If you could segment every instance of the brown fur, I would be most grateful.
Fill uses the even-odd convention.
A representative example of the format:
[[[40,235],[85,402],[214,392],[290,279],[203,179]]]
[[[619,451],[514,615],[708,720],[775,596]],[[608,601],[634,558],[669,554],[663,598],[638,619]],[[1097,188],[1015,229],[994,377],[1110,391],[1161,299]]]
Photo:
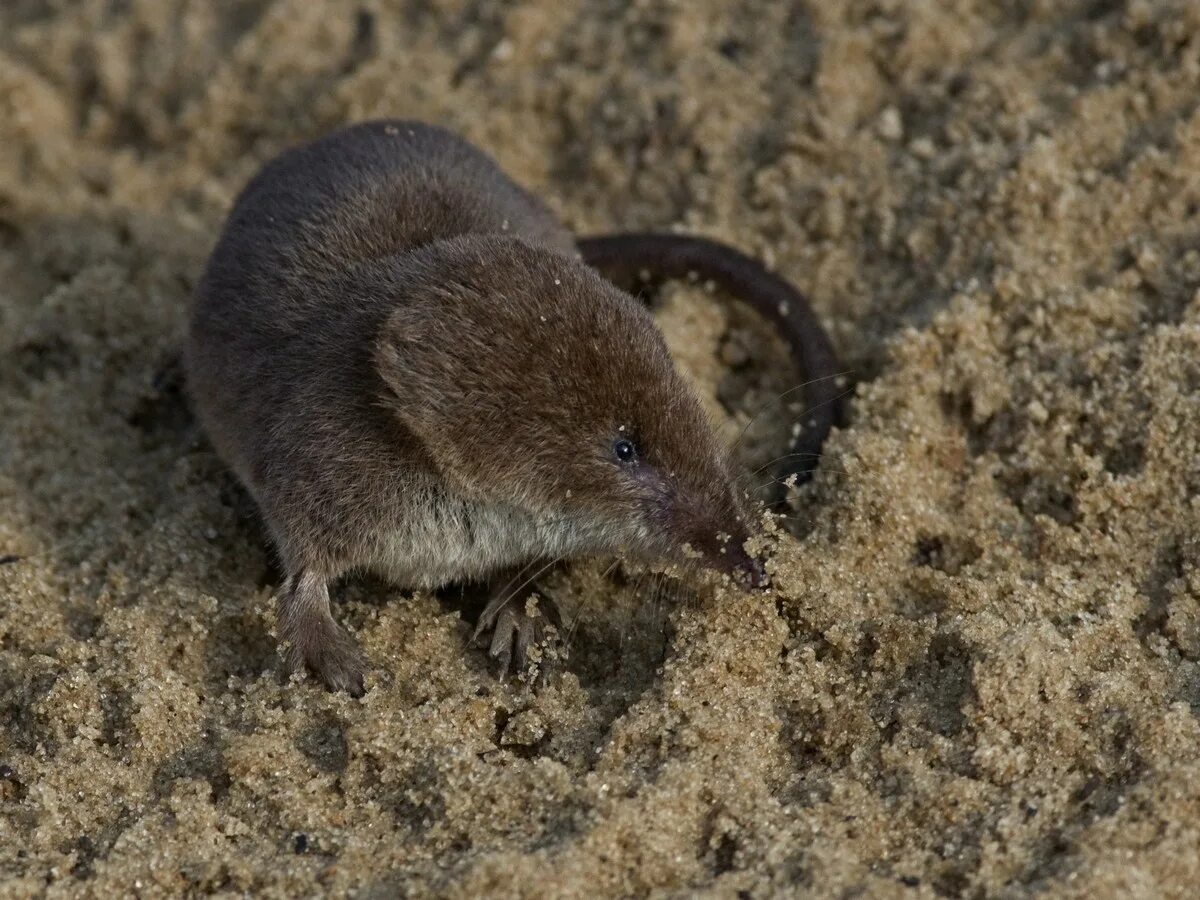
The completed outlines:
[[[690,544],[713,566],[758,577],[762,569],[740,548],[749,531],[724,455],[696,399],[678,376],[651,318],[641,305],[578,260],[573,241],[542,204],[511,182],[488,157],[447,132],[415,122],[375,122],[349,127],[269,162],[239,197],[198,289],[185,358],[193,406],[217,449],[251,491],[274,537],[289,578],[280,592],[279,629],[293,667],[307,664],[334,688],[361,692],[364,659],[329,611],[327,583],[350,569],[373,568],[402,585],[429,587],[555,557],[618,553],[672,558]],[[636,443],[640,462],[626,465],[614,457],[614,441],[624,436]]]

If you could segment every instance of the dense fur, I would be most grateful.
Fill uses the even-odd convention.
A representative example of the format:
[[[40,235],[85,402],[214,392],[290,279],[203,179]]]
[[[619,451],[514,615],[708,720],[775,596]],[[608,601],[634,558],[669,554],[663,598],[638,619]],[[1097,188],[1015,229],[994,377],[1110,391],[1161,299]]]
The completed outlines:
[[[280,631],[293,665],[308,664],[335,687],[360,691],[363,660],[330,616],[326,583],[351,568],[375,568],[402,585],[429,587],[545,558],[619,551],[670,557],[691,546],[726,571],[755,568],[740,546],[748,534],[725,459],[697,401],[677,374],[651,318],[636,301],[603,280],[575,256],[572,240],[542,205],[507,179],[488,158],[445,131],[414,123],[377,122],[350,127],[271,161],[241,194],[200,285],[185,360],[196,411],[216,447],[256,498],[290,575],[280,595]],[[623,437],[636,444],[637,459],[621,462],[612,448]]]
[[[643,525],[671,523],[647,519],[674,507],[672,497],[656,497],[651,490],[703,498],[705,507],[730,490],[723,456],[700,407],[675,370],[660,334],[644,307],[576,261],[507,237],[474,237],[444,242],[419,251],[403,272],[405,284],[378,342],[379,370],[395,392],[391,404],[434,459],[443,475],[461,494],[502,501],[549,516],[580,515],[600,519],[643,545],[650,540]],[[635,442],[643,465],[640,472],[615,464],[613,442],[624,437]]]

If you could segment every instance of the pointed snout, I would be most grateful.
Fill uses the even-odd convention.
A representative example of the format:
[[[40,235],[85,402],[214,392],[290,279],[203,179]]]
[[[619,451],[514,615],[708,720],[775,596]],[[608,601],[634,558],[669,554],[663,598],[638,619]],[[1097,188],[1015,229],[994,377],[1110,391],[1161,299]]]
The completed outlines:
[[[742,587],[749,589],[762,589],[769,586],[770,579],[762,559],[747,552],[744,545],[754,531],[738,507],[732,494],[707,504],[681,505],[675,507],[671,521],[681,545],[699,552],[699,561],[707,568],[726,574]]]
[[[730,551],[732,565],[730,573],[735,580],[744,587],[752,589],[762,589],[770,586],[770,579],[762,560],[752,556],[739,547],[734,551]]]

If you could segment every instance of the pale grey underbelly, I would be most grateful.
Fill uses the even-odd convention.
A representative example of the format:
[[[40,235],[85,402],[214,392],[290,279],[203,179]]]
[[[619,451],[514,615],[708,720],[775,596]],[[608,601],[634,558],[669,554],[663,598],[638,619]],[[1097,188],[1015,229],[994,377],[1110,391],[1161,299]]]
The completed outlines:
[[[369,558],[361,561],[364,566],[399,586],[428,589],[459,581],[483,579],[504,569],[542,559],[569,558],[611,551],[612,530],[581,520],[573,521],[560,516],[548,522],[513,507],[460,504],[445,504],[436,514],[418,517],[422,520],[410,526],[378,534],[371,543]]]

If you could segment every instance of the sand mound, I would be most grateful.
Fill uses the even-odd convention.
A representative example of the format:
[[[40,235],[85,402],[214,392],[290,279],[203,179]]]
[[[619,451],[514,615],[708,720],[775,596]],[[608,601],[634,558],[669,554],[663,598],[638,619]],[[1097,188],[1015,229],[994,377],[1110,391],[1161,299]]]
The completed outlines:
[[[0,642],[0,895],[227,892],[580,896],[660,893],[971,896],[1190,894],[1200,879],[1200,502],[1200,10],[1190,2],[873,3],[365,1],[360,10],[332,0],[99,0],[66,4],[21,0],[0,8]],[[456,603],[357,580],[338,589],[338,617],[356,631],[378,669],[362,702],[279,680],[263,542],[242,495],[196,430],[169,370],[192,286],[236,190],[275,151],[347,121],[396,114],[448,124],[491,152],[580,231],[683,224],[767,258],[813,298],[860,382],[850,415],[776,549],[773,596],[685,591],[596,563],[574,567],[556,587],[582,613],[567,669],[540,693],[494,681]],[[764,374],[760,337],[699,290],[675,287],[663,298],[662,323],[732,428],[783,376]],[[759,421],[758,453],[771,452],[793,415],[780,409]]]

